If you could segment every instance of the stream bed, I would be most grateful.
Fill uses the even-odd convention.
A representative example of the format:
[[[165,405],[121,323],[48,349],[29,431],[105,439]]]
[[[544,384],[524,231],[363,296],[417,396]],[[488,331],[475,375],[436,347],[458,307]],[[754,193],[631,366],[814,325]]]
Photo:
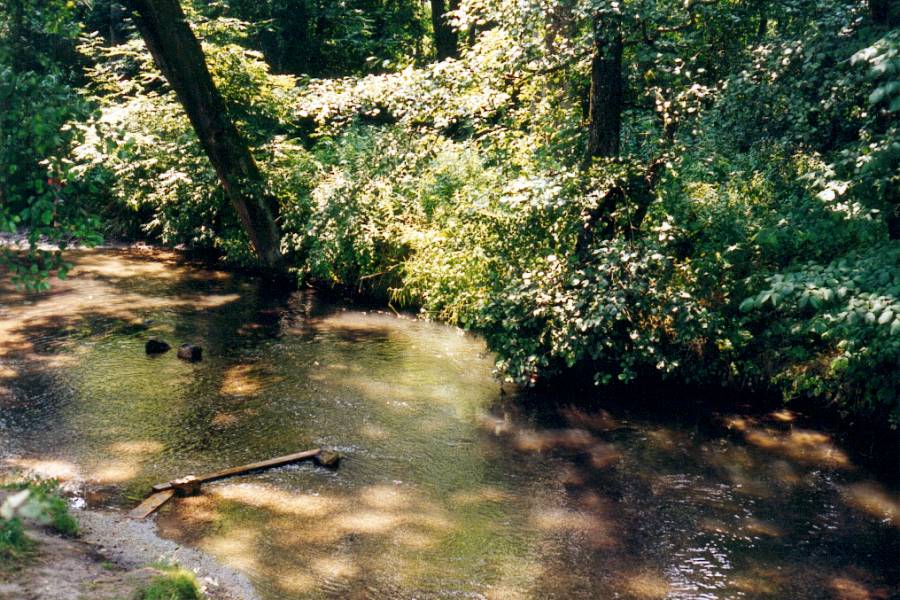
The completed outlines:
[[[792,412],[748,413],[697,411],[664,411],[665,416],[570,391],[542,398],[502,389],[492,374],[492,359],[478,337],[410,316],[331,303],[308,291],[276,295],[257,279],[190,264],[171,252],[130,247],[78,253],[74,272],[44,296],[27,296],[2,283],[0,289],[0,468],[87,482],[89,506],[122,510],[135,506],[151,484],[320,446],[337,448],[345,458],[336,472],[305,463],[207,485],[200,496],[173,500],[155,517],[162,535],[203,550],[248,575],[264,598],[485,598],[498,599],[662,598],[677,599],[789,598],[900,599],[900,497],[896,483],[869,473],[831,436]],[[204,359],[194,364],[176,359],[174,351],[147,357],[143,343],[151,336],[203,346]],[[691,405],[675,395],[672,406]]]

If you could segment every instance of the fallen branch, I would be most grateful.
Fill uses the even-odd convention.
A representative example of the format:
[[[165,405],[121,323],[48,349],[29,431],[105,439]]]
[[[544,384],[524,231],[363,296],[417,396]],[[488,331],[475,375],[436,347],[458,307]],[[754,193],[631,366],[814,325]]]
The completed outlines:
[[[128,514],[131,518],[142,519],[147,517],[157,510],[175,495],[187,496],[199,493],[202,484],[240,475],[311,459],[315,461],[317,465],[332,468],[337,466],[341,457],[337,452],[326,449],[319,448],[305,451],[245,465],[230,468],[199,476],[189,476],[155,485],[151,489],[151,494],[137,507]]]

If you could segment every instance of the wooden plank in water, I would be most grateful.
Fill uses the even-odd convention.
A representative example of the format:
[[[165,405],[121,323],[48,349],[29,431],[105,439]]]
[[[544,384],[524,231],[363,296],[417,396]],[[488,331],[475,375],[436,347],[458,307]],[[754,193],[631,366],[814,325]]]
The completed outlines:
[[[201,483],[205,483],[222,479],[259,470],[271,468],[280,466],[307,459],[315,458],[322,452],[321,448],[305,451],[245,465],[225,469],[204,475],[196,476],[195,480]],[[155,493],[174,489],[173,481],[159,484],[153,486],[151,490]]]
[[[158,509],[175,495],[175,489],[170,489],[154,493],[146,498],[140,505],[128,513],[129,517],[137,519],[144,519]]]

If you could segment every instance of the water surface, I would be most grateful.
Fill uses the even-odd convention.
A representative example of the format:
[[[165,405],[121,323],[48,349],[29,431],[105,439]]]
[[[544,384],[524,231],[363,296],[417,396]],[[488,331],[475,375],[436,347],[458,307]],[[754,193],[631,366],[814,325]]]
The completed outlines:
[[[346,458],[336,473],[303,464],[205,486],[202,496],[172,501],[157,518],[162,534],[206,550],[249,575],[265,598],[900,598],[900,500],[895,485],[869,475],[827,432],[813,429],[794,413],[656,415],[568,392],[545,398],[501,393],[482,342],[456,329],[399,315],[332,304],[308,292],[277,295],[256,280],[185,264],[176,254],[133,249],[82,253],[72,280],[37,298],[0,288],[0,459],[5,467],[87,482],[91,503],[121,508],[132,506],[152,483],[324,445],[337,447]],[[150,336],[202,345],[205,360],[191,365],[169,354],[146,357],[142,344]]]

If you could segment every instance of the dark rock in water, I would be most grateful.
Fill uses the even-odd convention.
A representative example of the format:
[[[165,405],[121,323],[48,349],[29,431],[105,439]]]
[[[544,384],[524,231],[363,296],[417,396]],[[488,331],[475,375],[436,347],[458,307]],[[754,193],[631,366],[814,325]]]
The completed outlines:
[[[167,351],[171,348],[169,344],[164,341],[160,340],[156,338],[152,338],[146,341],[145,348],[146,354],[158,354],[163,353]]]
[[[202,348],[195,345],[186,343],[179,346],[177,354],[178,358],[194,362],[202,360]]]
[[[335,469],[339,466],[340,461],[342,457],[338,452],[328,449],[324,449],[317,455],[314,458],[315,463],[320,466]]]

